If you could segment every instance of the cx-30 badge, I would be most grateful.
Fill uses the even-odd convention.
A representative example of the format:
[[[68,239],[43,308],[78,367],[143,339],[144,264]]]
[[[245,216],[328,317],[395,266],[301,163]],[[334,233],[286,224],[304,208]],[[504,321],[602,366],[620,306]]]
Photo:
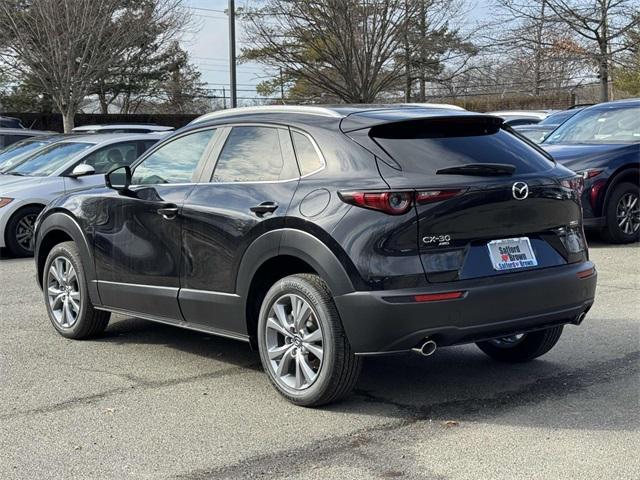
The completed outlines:
[[[524,182],[515,182],[512,187],[512,191],[513,197],[517,200],[523,200],[527,198],[529,194],[529,189],[528,185]]]

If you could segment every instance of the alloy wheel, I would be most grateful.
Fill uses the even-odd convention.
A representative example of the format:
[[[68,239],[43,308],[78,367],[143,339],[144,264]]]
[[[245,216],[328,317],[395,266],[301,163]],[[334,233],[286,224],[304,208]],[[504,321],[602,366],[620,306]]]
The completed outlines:
[[[80,313],[81,299],[77,273],[71,262],[63,256],[59,256],[54,259],[50,266],[47,276],[47,295],[50,308],[56,323],[64,328],[71,328],[76,322]]]
[[[29,252],[33,252],[34,248],[34,232],[35,222],[37,218],[37,214],[27,214],[18,221],[16,228],[16,241],[20,247]]]
[[[269,311],[266,324],[265,341],[269,360],[268,364],[276,381],[284,387],[296,390],[303,390],[309,388],[316,380],[323,365],[323,336],[322,327],[314,310],[306,300],[295,294],[285,294],[278,298],[273,304]]]
[[[618,227],[627,235],[632,235],[640,229],[640,202],[637,194],[629,192],[623,195],[618,202],[616,209],[616,219],[618,223]]]

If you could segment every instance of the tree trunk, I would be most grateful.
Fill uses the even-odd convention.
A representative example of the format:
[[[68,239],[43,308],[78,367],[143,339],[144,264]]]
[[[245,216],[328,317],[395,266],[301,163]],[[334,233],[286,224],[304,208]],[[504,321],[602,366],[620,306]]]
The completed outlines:
[[[609,101],[609,82],[608,63],[606,55],[600,61],[599,67],[600,85],[600,102],[605,102]]]
[[[426,102],[426,60],[425,55],[426,45],[424,45],[427,31],[426,18],[426,8],[425,1],[422,0],[420,4],[420,19],[419,23],[420,29],[420,34],[419,45],[421,46],[420,51],[419,84],[419,102]]]
[[[409,37],[410,20],[409,15],[409,1],[405,1],[405,20],[403,36],[404,45],[405,77],[405,103],[410,103],[411,101],[412,78],[411,63],[411,55]]]
[[[71,132],[74,127],[74,121],[75,113],[73,109],[69,108],[68,109],[62,112],[63,122],[63,129],[64,133],[71,133]]]

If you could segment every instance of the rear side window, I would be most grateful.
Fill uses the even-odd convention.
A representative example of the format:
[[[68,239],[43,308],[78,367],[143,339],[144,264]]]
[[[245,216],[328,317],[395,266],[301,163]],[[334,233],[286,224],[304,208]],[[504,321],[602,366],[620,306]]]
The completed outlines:
[[[532,173],[547,170],[554,164],[541,153],[501,128],[491,120],[457,118],[437,120],[430,119],[411,122],[403,122],[371,128],[370,135],[406,172],[434,174],[440,169],[474,163],[498,163],[515,165],[517,173]]]
[[[292,133],[292,137],[297,158],[302,175],[307,175],[323,168],[324,163],[309,137],[301,133],[293,131]]]
[[[213,182],[240,182],[275,181],[289,179],[297,177],[297,168],[289,161],[285,162],[280,142],[279,129],[270,127],[238,126],[240,127],[233,127],[219,156],[213,175]]]
[[[83,162],[84,163],[92,166],[97,174],[105,173],[111,169],[121,166],[130,165],[137,157],[137,141],[129,141],[110,145],[99,150],[87,156]]]

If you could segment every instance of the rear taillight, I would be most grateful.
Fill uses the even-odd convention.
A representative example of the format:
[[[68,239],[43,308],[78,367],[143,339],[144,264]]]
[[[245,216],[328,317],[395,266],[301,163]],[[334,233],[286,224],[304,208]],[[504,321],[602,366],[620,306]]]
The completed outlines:
[[[430,190],[412,191],[352,192],[339,192],[339,196],[344,202],[361,207],[379,211],[392,215],[401,215],[407,213],[415,203],[421,204],[441,201],[454,197],[463,191],[463,189],[449,189],[445,190]]]
[[[579,195],[581,195],[584,187],[584,178],[581,174],[577,176],[564,180],[563,179],[561,183],[563,187],[568,188],[575,191]]]

